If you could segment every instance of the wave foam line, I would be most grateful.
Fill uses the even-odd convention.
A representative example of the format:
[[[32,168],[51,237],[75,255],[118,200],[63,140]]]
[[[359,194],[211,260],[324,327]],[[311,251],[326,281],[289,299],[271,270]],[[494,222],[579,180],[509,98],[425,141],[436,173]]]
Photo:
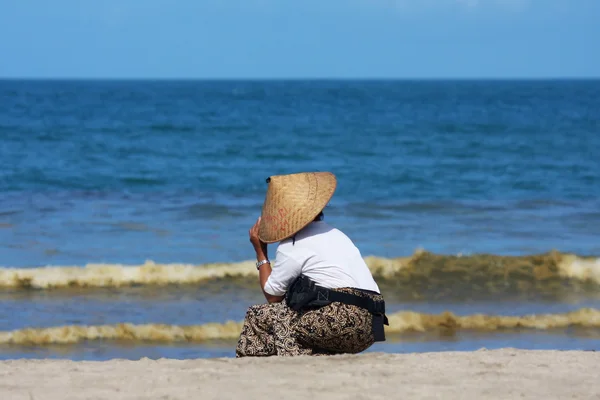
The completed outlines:
[[[418,251],[410,257],[396,258],[365,257],[368,266],[375,276],[384,279],[395,279],[404,282],[417,279],[421,281],[436,277],[446,279],[453,277],[464,281],[466,277],[471,280],[498,282],[512,280],[546,281],[553,279],[567,279],[592,282],[600,285],[600,259],[579,257],[575,255],[552,252],[547,254],[526,256],[475,255],[463,256],[438,255],[423,251]],[[195,284],[215,279],[233,277],[256,277],[256,272],[253,262],[221,263],[198,265],[186,264],[156,264],[150,260],[141,265],[103,264],[90,264],[83,266],[52,266],[33,268],[0,268],[0,288],[26,288],[45,289],[67,287],[102,287],[115,288],[139,285]]]
[[[242,326],[241,322],[229,321],[223,324],[214,323],[192,326],[186,326],[155,324],[137,325],[126,323],[112,325],[90,326],[66,326],[46,328],[30,328],[0,333],[0,344],[30,345],[74,344],[86,341],[106,341],[113,340],[135,342],[202,342],[212,340],[238,339]],[[412,312],[399,312],[388,316],[390,325],[386,327],[386,333],[423,332],[437,330],[452,332],[461,330],[494,331],[517,329],[529,329],[544,330],[574,327],[600,328],[600,310],[588,308],[561,314],[547,314],[520,316],[497,316],[481,314],[466,316],[458,316],[450,312],[435,315]]]
[[[142,265],[102,264],[88,264],[82,267],[76,266],[53,266],[33,268],[0,268],[0,288],[26,288],[45,289],[67,287],[94,287],[115,288],[139,285],[155,285],[192,284],[222,278],[241,276],[253,276],[255,271],[254,263],[249,261],[239,263],[194,265],[190,264],[157,264],[152,261],[147,261]]]

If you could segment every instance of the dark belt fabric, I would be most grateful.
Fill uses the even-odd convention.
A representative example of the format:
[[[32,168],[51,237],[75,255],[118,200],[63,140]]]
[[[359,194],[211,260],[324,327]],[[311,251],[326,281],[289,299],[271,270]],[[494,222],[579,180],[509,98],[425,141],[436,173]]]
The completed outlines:
[[[306,276],[300,275],[292,284],[286,294],[286,304],[291,308],[296,311],[319,308],[334,302],[338,302],[359,307],[368,310],[373,316],[372,327],[374,338],[376,342],[385,341],[384,325],[390,325],[385,314],[385,301],[376,301],[371,298],[338,291],[318,286]],[[376,294],[373,292],[359,289],[355,289],[367,294]]]

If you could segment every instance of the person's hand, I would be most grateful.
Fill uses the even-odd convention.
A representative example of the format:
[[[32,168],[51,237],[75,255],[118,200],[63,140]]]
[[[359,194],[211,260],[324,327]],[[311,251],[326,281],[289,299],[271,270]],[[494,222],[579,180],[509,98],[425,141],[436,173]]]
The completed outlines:
[[[266,253],[266,247],[267,247],[266,243],[262,242],[259,237],[258,234],[261,218],[259,217],[257,221],[252,227],[249,231],[249,239],[252,244],[257,252],[260,250]]]

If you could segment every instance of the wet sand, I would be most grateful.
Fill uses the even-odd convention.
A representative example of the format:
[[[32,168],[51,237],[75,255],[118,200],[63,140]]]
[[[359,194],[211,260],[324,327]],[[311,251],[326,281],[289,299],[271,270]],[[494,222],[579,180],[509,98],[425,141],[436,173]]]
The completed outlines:
[[[173,360],[164,359],[158,360],[143,359],[138,361],[114,360],[103,362],[78,362],[62,360],[16,360],[0,362],[0,399],[20,400],[121,399],[306,399],[468,399],[600,399],[600,354],[595,352],[571,351],[530,351],[505,349],[491,351],[402,354],[371,353],[352,356],[318,357]]]

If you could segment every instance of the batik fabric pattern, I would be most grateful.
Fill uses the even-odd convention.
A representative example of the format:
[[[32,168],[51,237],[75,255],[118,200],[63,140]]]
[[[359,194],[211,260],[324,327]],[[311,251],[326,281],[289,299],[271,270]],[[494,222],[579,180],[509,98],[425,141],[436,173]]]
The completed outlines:
[[[255,305],[248,308],[236,349],[236,357],[261,356],[327,355],[345,353],[357,354],[370,347],[374,342],[372,331],[372,316],[368,310],[356,306],[335,302],[317,309],[304,310],[297,312],[289,308],[284,302],[267,304]],[[376,301],[384,301],[381,295],[368,293],[354,289],[345,288],[338,291],[371,298]]]

